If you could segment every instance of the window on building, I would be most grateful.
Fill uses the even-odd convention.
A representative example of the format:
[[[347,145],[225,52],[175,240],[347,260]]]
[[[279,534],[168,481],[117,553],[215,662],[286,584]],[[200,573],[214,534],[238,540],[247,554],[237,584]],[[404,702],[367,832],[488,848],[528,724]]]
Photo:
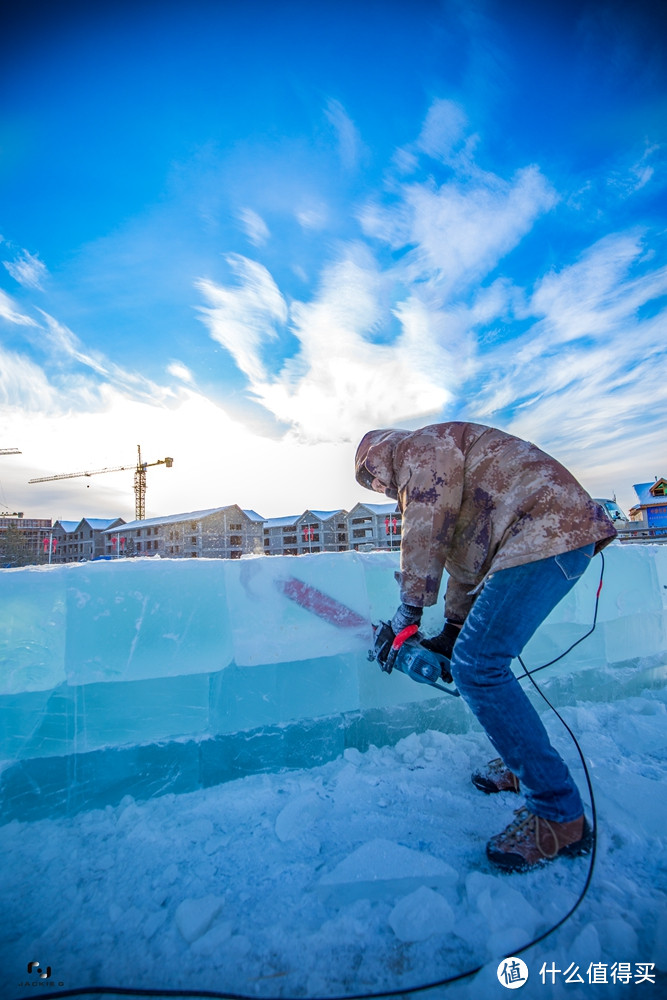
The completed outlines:
[[[232,535],[229,542],[230,546],[235,547],[240,547],[242,544],[242,536],[238,535]]]

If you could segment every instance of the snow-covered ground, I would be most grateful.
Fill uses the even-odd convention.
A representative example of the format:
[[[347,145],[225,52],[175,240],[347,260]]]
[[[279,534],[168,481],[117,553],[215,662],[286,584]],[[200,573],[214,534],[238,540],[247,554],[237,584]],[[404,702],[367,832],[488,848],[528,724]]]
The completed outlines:
[[[0,956],[1,997],[38,997],[55,990],[100,985],[149,988],[228,991],[261,997],[321,997],[410,989],[484,966],[478,974],[421,995],[462,1000],[480,1000],[507,995],[497,976],[498,962],[552,927],[572,908],[584,886],[591,859],[561,860],[528,874],[497,874],[485,860],[484,843],[510,820],[519,798],[508,793],[487,797],[470,784],[470,772],[493,754],[485,737],[474,729],[458,735],[432,731],[407,737],[394,746],[346,751],[342,757],[316,768],[255,775],[204,790],[136,802],[127,796],[119,805],[63,818],[9,823],[0,829],[4,923]],[[664,668],[647,673],[651,685],[631,697],[577,702],[560,710],[579,739],[590,768],[598,811],[598,848],[592,884],[582,904],[558,931],[520,954],[530,973],[522,998],[659,998],[667,996],[667,915],[665,902],[667,842],[667,691]],[[546,707],[546,723],[584,790],[583,772],[569,735]],[[26,970],[32,960],[51,975],[45,982]]]

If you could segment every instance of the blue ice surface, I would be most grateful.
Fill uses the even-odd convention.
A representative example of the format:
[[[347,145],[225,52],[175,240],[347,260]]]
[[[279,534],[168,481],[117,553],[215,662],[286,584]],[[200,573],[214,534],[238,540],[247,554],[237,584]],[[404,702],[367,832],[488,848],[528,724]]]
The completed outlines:
[[[0,821],[62,815],[119,802],[126,794],[142,800],[168,792],[188,792],[255,772],[325,763],[349,749],[394,743],[410,733],[431,728],[460,733],[474,725],[462,699],[451,698],[395,672],[389,677],[367,659],[372,622],[391,616],[397,603],[397,553],[346,553],[291,557],[257,557],[237,561],[141,559],[0,571],[0,761]],[[584,691],[601,667],[663,658],[667,647],[667,546],[614,543],[605,550],[605,571],[595,632],[547,673],[552,690]],[[553,659],[590,628],[602,564],[599,557],[526,647],[523,658],[529,668]],[[430,634],[441,628],[442,602],[425,613],[424,630]]]

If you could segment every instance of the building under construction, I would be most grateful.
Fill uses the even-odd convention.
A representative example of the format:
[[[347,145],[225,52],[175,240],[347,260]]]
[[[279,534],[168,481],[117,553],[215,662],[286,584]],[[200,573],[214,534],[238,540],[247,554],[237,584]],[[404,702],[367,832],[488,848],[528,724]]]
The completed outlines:
[[[0,566],[9,567],[37,564],[48,561],[48,556],[52,523],[51,519],[25,518],[23,512],[10,513],[0,514]]]

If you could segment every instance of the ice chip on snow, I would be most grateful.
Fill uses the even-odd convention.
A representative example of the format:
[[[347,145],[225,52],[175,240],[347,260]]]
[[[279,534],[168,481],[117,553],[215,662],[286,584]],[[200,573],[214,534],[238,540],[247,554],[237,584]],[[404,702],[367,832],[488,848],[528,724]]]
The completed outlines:
[[[182,901],[178,906],[175,912],[175,921],[179,931],[184,939],[189,943],[194,942],[208,931],[216,917],[220,912],[224,904],[222,898],[210,895],[200,898],[189,898]]]
[[[296,797],[286,804],[277,817],[275,825],[276,834],[281,841],[285,842],[299,838],[312,824],[325,813],[325,804],[322,800],[314,791],[309,791]]]
[[[456,871],[445,862],[424,852],[411,849],[382,838],[378,838],[364,844],[349,855],[320,880],[319,887],[322,893],[332,892],[349,900],[360,898],[379,898],[399,892],[408,892],[424,885],[433,888],[446,888],[456,883],[458,877]]]
[[[525,932],[526,940],[534,934],[541,918],[539,913],[526,899],[519,890],[506,884],[502,877],[493,877],[477,872],[471,872],[466,879],[466,888],[469,899],[474,902],[479,913],[484,917],[491,932],[498,932],[516,928]]]
[[[451,932],[455,918],[452,908],[443,896],[426,886],[420,886],[417,890],[400,900],[395,906],[389,916],[389,923],[397,938],[405,942],[426,940],[429,936]]]
[[[193,952],[199,955],[211,956],[215,954],[219,954],[222,946],[232,937],[234,926],[233,921],[225,921],[214,925],[202,936],[195,940],[192,946]]]

